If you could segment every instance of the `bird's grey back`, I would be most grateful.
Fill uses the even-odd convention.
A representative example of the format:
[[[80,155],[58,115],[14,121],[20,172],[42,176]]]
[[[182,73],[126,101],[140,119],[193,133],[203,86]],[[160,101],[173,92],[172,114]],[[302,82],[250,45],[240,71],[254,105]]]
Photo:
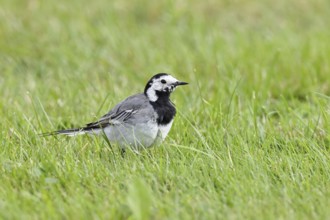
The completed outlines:
[[[140,93],[135,95],[134,95],[127,98],[121,102],[119,103],[105,115],[101,117],[100,121],[104,118],[108,118],[108,117],[113,115],[117,115],[121,112],[126,111],[131,111],[135,112],[128,118],[127,119],[126,123],[132,123],[133,120],[135,124],[136,123],[139,123],[144,122],[147,120],[149,120],[148,117],[153,116],[153,112],[154,112],[153,108],[148,99],[144,93]]]

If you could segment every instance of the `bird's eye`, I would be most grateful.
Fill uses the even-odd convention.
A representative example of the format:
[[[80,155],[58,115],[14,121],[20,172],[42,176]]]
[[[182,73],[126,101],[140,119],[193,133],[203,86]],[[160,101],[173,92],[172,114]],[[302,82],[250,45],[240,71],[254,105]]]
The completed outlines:
[[[162,79],[161,82],[163,84],[167,83],[166,82],[166,80]]]

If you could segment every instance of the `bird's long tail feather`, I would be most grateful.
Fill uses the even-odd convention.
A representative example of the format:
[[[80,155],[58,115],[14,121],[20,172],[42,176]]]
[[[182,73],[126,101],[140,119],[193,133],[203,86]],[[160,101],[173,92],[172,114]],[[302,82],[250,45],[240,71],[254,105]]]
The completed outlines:
[[[87,129],[83,128],[76,128],[72,129],[58,130],[57,131],[49,132],[40,134],[40,136],[44,137],[47,136],[62,135],[73,136],[89,133],[89,131]]]

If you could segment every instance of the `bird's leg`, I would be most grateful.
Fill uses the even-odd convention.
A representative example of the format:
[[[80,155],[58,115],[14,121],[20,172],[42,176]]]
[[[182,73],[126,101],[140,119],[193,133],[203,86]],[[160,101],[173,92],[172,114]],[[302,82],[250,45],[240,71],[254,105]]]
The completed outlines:
[[[121,148],[121,156],[124,158],[126,152],[125,148]]]

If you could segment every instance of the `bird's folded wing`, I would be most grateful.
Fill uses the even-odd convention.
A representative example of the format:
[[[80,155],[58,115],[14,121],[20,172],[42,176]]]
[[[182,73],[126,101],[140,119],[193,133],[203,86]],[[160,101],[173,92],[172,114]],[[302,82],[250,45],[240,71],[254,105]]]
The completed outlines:
[[[98,121],[87,124],[85,128],[89,129],[93,129],[102,128],[106,127],[110,125],[116,125],[124,123],[131,117],[138,112],[138,110],[130,109],[129,110],[125,110],[117,112],[116,113],[110,112],[102,117]]]
[[[119,103],[111,110],[106,114],[99,119],[98,121],[90,123],[86,125],[85,129],[89,130],[90,129],[95,129],[102,128],[113,125],[113,126],[125,123],[128,120],[140,113],[144,111],[142,110],[151,106],[148,105],[149,101],[144,94],[138,94],[129,97],[123,101]]]

